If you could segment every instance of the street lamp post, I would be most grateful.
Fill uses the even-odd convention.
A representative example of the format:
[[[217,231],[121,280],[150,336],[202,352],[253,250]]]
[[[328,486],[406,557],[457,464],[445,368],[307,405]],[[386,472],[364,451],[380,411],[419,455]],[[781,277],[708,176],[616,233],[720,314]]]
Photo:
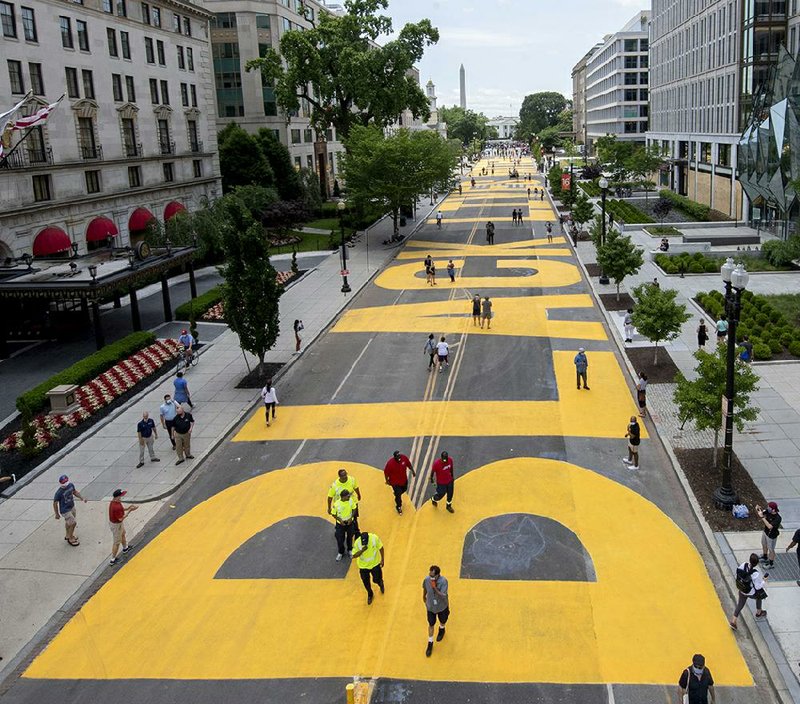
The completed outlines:
[[[345,236],[344,232],[343,217],[346,206],[345,201],[340,200],[337,206],[340,227],[341,241],[341,263],[342,265],[341,274],[343,278],[343,283],[341,289],[342,294],[346,294],[351,292],[351,288],[348,282],[347,273],[347,258]]]
[[[734,421],[735,381],[736,332],[741,308],[741,298],[750,277],[742,263],[735,265],[732,258],[728,258],[721,268],[721,274],[725,287],[726,313],[728,317],[726,384],[725,398],[723,402],[726,410],[725,417],[725,433],[723,459],[722,484],[713,493],[714,504],[718,509],[730,511],[731,507],[738,502],[739,498],[732,485],[732,452]]]
[[[601,177],[598,182],[601,192],[602,225],[601,228],[601,247],[605,245],[606,237],[606,203],[607,191],[609,186],[608,181],[605,177]],[[609,279],[602,269],[599,279],[600,284],[605,285],[609,284]]]

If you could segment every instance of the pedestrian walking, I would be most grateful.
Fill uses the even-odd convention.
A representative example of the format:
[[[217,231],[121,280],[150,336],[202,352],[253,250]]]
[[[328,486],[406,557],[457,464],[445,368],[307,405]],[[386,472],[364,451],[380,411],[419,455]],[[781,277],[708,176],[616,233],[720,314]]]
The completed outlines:
[[[512,214],[512,223],[515,227],[517,223],[517,210],[515,209],[513,209]]]
[[[402,514],[402,495],[408,491],[408,472],[410,471],[413,477],[417,476],[408,457],[395,450],[387,462],[384,468],[384,473],[386,484],[392,487],[395,503],[396,510],[398,514]]]
[[[644,372],[640,372],[636,387],[637,389],[637,400],[639,407],[639,414],[643,419],[646,415],[646,390],[648,382],[648,377]]]
[[[436,280],[436,268],[434,263],[432,263],[430,267],[429,274],[430,281],[429,282],[431,286],[435,286],[437,285]]]
[[[622,459],[623,463],[632,469],[639,469],[639,447],[641,440],[641,430],[638,422],[636,416],[631,416],[625,435],[628,441],[628,456]]]
[[[435,357],[437,350],[434,333],[431,333],[428,338],[425,344],[424,350],[424,354],[427,354],[429,357],[429,361],[427,371],[430,372],[435,368]]]
[[[346,469],[342,468],[338,470],[337,478],[330,486],[327,496],[327,513],[331,513],[333,501],[340,498],[342,491],[347,490],[352,498],[356,501],[356,509],[354,513],[354,535],[358,536],[360,532],[358,524],[358,519],[359,515],[358,504],[362,499],[359,485],[357,479],[352,475],[348,473]]]
[[[491,220],[487,221],[486,228],[486,240],[489,245],[494,245],[495,225]]]
[[[436,216],[436,220],[437,228],[441,230],[442,224],[442,214],[441,210],[438,210]]]
[[[726,315],[724,314],[720,316],[715,325],[716,329],[717,343],[721,344],[725,342],[727,335],[729,326]]]
[[[122,553],[126,555],[132,548],[127,541],[126,533],[124,525],[124,521],[130,513],[138,509],[138,505],[132,505],[124,506],[121,500],[128,492],[117,488],[113,493],[111,501],[109,505],[109,525],[112,535],[112,541],[111,558],[109,564],[114,566],[118,561],[117,555],[121,545],[122,547]]]
[[[738,346],[742,348],[739,357],[743,362],[749,363],[753,360],[753,344],[749,340],[749,336],[744,335]]]
[[[462,187],[461,183],[459,183],[458,188],[459,195],[462,195]]]
[[[530,201],[531,194],[531,190],[529,186],[527,189],[527,197]]]
[[[432,653],[434,640],[433,635],[437,618],[440,623],[436,638],[439,643],[445,636],[445,628],[450,615],[448,581],[441,573],[440,567],[436,565],[431,565],[428,576],[423,580],[422,589],[422,598],[426,608],[428,625],[428,641],[426,649],[426,656],[430,657]]]
[[[697,341],[699,349],[704,349],[706,343],[709,338],[705,320],[701,319],[696,331],[697,335]]]
[[[798,566],[800,569],[800,528],[794,531],[795,532],[789,544],[786,548],[786,552],[790,551],[793,547],[797,546],[797,554]],[[796,582],[799,587],[800,585],[800,578]]]
[[[759,558],[756,553],[752,553],[747,561],[743,562],[737,567],[735,575],[738,594],[738,601],[732,617],[729,622],[732,629],[737,630],[738,617],[749,599],[756,600],[756,611],[755,615],[757,619],[765,617],[768,613],[762,609],[763,600],[768,597],[765,588],[765,579],[768,575],[762,574],[759,568]]]
[[[546,230],[548,244],[553,242],[552,233],[552,226],[550,222],[546,222]]]
[[[653,279],[652,286],[657,289],[660,289],[660,284],[657,278],[657,277]]]
[[[455,283],[455,267],[454,263],[452,259],[449,259],[447,266],[447,272],[449,276],[451,283]]]
[[[261,394],[265,409],[265,415],[266,425],[270,427],[271,420],[275,421],[276,417],[276,407],[279,403],[277,396],[276,390],[273,384],[273,381],[270,377],[262,389]],[[270,421],[270,412],[271,414],[271,419]]]
[[[544,197],[544,187],[540,192],[540,201],[543,201]]]
[[[485,296],[481,305],[481,316],[480,327],[482,330],[485,322],[488,329],[491,329],[491,320],[493,316],[492,309],[492,303],[489,296]]]
[[[355,558],[361,579],[367,592],[367,605],[371,604],[374,597],[371,581],[379,587],[381,594],[385,593],[384,579],[382,570],[385,562],[385,550],[382,542],[376,534],[364,532],[359,535],[353,545],[352,557]]]
[[[166,430],[167,434],[172,446],[173,450],[175,449],[175,442],[173,434],[174,419],[177,414],[178,405],[171,397],[169,393],[164,396],[164,401],[159,408],[160,419],[162,427]]]
[[[174,392],[173,396],[176,402],[180,404],[187,403],[192,410],[193,408],[193,404],[190,397],[190,394],[187,380],[185,379],[182,371],[178,371],[175,379],[173,382],[174,388]]]
[[[151,462],[160,462],[160,460],[156,455],[154,449],[154,440],[158,438],[155,422],[149,416],[149,412],[143,411],[142,420],[137,423],[137,436],[139,444],[139,460],[136,466],[137,469],[144,466],[145,447],[147,449],[149,456]]]
[[[335,537],[338,549],[336,561],[341,561],[346,551],[352,557],[352,547],[355,534],[355,513],[357,509],[357,504],[348,489],[341,489],[338,499],[333,500],[330,512],[335,521]]]
[[[301,337],[299,333],[304,329],[304,325],[302,320],[297,319],[294,321],[293,328],[295,337],[296,347],[295,352],[299,354],[300,350],[302,341]]]
[[[185,411],[180,405],[173,423],[173,434],[175,438],[177,458],[176,465],[183,463],[185,459],[195,459],[191,452],[191,435],[194,425],[194,420],[192,414]]]
[[[705,657],[701,654],[695,654],[692,659],[692,664],[683,671],[678,682],[681,700],[685,704],[708,704],[710,694],[711,703],[715,704],[714,680],[710,672],[705,666]]]
[[[440,373],[442,372],[444,367],[449,367],[449,346],[444,335],[437,344],[438,369]]]
[[[518,211],[517,220],[519,226],[523,226],[523,212],[521,207]]]
[[[426,274],[432,265],[434,263],[430,254],[428,254],[424,260],[424,264],[426,272]]]
[[[762,552],[761,561],[764,562],[766,567],[772,568],[774,565],[776,541],[779,536],[782,519],[776,502],[772,501],[768,503],[766,511],[756,504],[756,512],[764,526],[761,538],[762,546]]]
[[[65,540],[72,546],[77,546],[81,543],[75,534],[77,523],[77,513],[75,503],[75,497],[86,503],[87,501],[80,493],[65,473],[59,477],[59,488],[56,490],[53,501],[54,518],[58,520],[63,517],[65,526]]]
[[[436,490],[431,500],[432,506],[437,507],[440,500],[446,496],[446,508],[449,513],[455,513],[452,506],[454,487],[454,469],[453,460],[445,450],[439,458],[434,461],[431,472],[430,481],[436,485]]]
[[[481,311],[481,302],[479,294],[474,294],[472,301],[472,311],[473,325],[476,326],[479,324]]]
[[[585,390],[589,390],[587,382],[588,360],[583,347],[580,347],[574,359],[574,363],[576,370],[577,389],[581,390],[581,380],[583,383],[583,387]]]
[[[624,328],[625,342],[628,343],[632,343],[632,339],[634,332],[633,317],[632,319],[633,308],[628,308],[625,315],[623,323]]]

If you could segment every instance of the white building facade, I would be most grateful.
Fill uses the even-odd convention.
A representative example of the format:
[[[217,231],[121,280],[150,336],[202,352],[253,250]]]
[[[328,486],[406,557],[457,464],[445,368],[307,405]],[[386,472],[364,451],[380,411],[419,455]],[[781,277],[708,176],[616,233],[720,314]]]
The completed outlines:
[[[632,18],[620,31],[605,37],[602,43],[586,60],[585,77],[585,139],[591,151],[597,139],[607,135],[616,136],[618,140],[644,143],[648,125],[649,51],[648,28],[650,12],[642,11]]]
[[[497,129],[499,139],[506,140],[514,139],[519,121],[518,117],[507,117],[499,116],[491,119],[487,122],[487,127],[493,128]]]
[[[193,210],[221,193],[216,145],[216,129],[208,25],[209,15],[197,6],[179,1],[83,0],[83,4],[43,0],[11,2],[0,1],[0,107],[7,110],[32,89],[33,95],[20,113],[26,115],[66,95],[42,126],[6,134],[6,160],[0,160],[0,257],[62,256],[71,249],[81,253],[112,241],[117,247],[132,243],[152,219],[163,221],[184,209]]]

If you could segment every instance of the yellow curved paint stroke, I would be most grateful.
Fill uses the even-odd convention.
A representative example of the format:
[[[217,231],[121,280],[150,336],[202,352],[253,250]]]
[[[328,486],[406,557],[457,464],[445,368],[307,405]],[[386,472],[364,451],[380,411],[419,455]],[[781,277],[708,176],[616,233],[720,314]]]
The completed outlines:
[[[321,515],[326,487],[342,462],[326,462],[270,472],[232,487],[206,500],[162,532],[93,596],[27,670],[24,677],[63,679],[243,679],[366,676],[438,681],[672,684],[691,653],[702,652],[712,664],[717,685],[751,686],[752,682],[700,557],[690,540],[656,506],[633,491],[591,471],[563,462],[539,458],[516,458],[488,464],[457,479],[454,516],[425,503],[421,510],[397,516],[380,472],[364,465],[345,463],[358,478],[363,492],[361,528],[378,533],[386,546],[385,590],[368,608],[356,569],[351,566],[345,579],[214,579],[224,561],[251,537],[282,520],[296,516]],[[575,533],[593,561],[597,582],[564,582],[467,580],[459,576],[465,534],[483,519],[510,512],[550,517]],[[431,660],[424,656],[426,625],[420,586],[431,563],[439,564],[449,581],[452,613],[447,636]],[[336,551],[331,534],[331,560]]]

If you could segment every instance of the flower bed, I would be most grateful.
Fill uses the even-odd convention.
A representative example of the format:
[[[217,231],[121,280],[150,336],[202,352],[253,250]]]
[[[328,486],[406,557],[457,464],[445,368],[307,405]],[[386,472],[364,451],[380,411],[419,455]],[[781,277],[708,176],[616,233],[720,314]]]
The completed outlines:
[[[165,364],[177,357],[182,347],[176,340],[166,339],[155,343],[139,351],[102,373],[79,388],[76,393],[76,400],[81,408],[72,413],[51,415],[41,414],[32,419],[37,450],[41,450],[49,446],[58,436],[58,430],[64,427],[75,427],[153,374]],[[0,444],[0,451],[9,452],[22,449],[22,439],[23,431],[19,430],[6,437]]]
[[[220,301],[206,310],[200,318],[201,321],[208,322],[225,322],[224,311],[224,304]],[[291,271],[283,271],[281,272],[277,272],[276,277],[277,283],[280,285],[284,285],[296,275]]]

